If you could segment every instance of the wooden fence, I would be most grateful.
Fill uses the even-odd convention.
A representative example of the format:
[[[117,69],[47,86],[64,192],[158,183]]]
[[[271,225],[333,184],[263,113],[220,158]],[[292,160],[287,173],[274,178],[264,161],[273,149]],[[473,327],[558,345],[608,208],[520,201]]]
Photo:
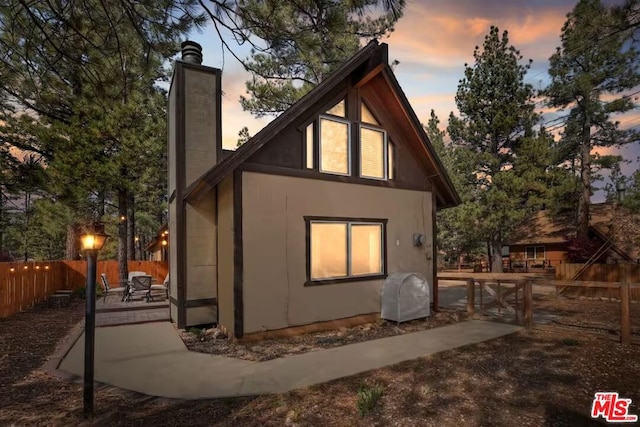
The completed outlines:
[[[0,318],[6,317],[12,314],[23,310],[45,299],[59,290],[74,290],[86,285],[86,261],[64,261],[13,263],[0,263]],[[128,271],[144,271],[158,281],[163,281],[168,271],[168,266],[166,262],[147,261],[128,261]],[[118,284],[119,280],[118,266],[117,261],[98,261],[97,266],[98,279],[101,273],[105,273],[110,283]]]
[[[583,281],[606,282],[635,283],[640,283],[640,265],[636,264],[593,264],[586,268],[585,270],[576,280]],[[566,290],[565,293],[578,296],[614,298],[619,299],[620,293],[618,288],[604,288],[576,289],[572,288]],[[570,280],[584,267],[584,264],[563,263],[556,266],[556,279],[565,281]],[[631,299],[635,301],[640,301],[640,288],[635,287],[631,289]]]

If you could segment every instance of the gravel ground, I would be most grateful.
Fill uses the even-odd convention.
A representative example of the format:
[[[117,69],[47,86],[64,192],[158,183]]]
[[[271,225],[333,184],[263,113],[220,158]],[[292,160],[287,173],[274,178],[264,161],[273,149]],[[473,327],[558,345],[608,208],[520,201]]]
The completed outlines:
[[[615,344],[608,332],[598,334],[586,333],[580,326],[569,329],[536,329],[520,333],[284,394],[244,398],[206,400],[185,402],[148,397],[102,385],[96,389],[96,416],[89,422],[82,419],[82,385],[55,378],[42,371],[41,366],[54,351],[57,343],[82,319],[83,305],[75,300],[70,308],[57,310],[41,307],[0,320],[0,426],[11,425],[188,426],[458,426],[576,426],[607,425],[601,420],[597,423],[589,417],[593,394],[598,391],[618,391],[622,397],[633,399],[630,413],[640,414],[640,346]],[[619,313],[605,301],[551,300],[539,302],[566,313],[566,320],[597,322],[601,325],[616,325]],[[363,416],[358,411],[358,402],[376,386],[382,395]],[[636,326],[640,317],[633,313]]]

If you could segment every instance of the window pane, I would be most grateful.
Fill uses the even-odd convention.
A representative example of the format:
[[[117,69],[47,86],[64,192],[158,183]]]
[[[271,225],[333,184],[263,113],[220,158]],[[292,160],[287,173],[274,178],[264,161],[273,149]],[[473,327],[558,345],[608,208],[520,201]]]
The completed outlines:
[[[365,225],[355,224],[351,226],[351,275],[376,274],[382,274],[382,255],[381,251],[382,235],[382,225],[378,224],[369,224]]]
[[[361,176],[366,177],[371,177],[383,179],[385,178],[384,150],[384,141],[385,137],[384,132],[366,128],[361,128],[361,150],[360,157],[361,163]]]
[[[346,117],[345,101],[343,100],[325,112],[328,114],[330,114],[342,117]]]
[[[313,155],[313,149],[314,135],[313,122],[307,126],[306,131],[306,167],[312,170],[314,166]]]
[[[536,247],[536,259],[539,260],[544,260],[545,258],[545,250],[544,246],[540,246]]]
[[[342,277],[347,275],[347,224],[341,223],[311,223],[311,252],[310,256],[311,262],[311,279],[318,279],[338,277]]]
[[[526,258],[529,259],[535,259],[535,248],[533,247],[526,247]]]
[[[349,124],[326,119],[321,119],[320,152],[320,165],[321,171],[345,174],[349,174],[349,152],[348,148],[349,140]]]
[[[388,142],[388,178],[390,179],[394,179],[394,146],[392,143]]]
[[[363,103],[361,103],[361,120],[362,122],[372,124],[379,125],[379,123],[375,118],[367,106]]]

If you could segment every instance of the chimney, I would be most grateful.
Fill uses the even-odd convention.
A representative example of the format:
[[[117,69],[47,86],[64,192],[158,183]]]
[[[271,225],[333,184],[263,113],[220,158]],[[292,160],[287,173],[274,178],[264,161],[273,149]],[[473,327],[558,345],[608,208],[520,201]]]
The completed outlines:
[[[196,64],[202,64],[202,49],[201,45],[193,41],[184,41],[181,45],[181,56],[183,61],[186,62]]]
[[[194,325],[217,323],[215,301],[217,297],[216,279],[216,191],[209,191],[197,201],[187,203],[184,198],[188,188],[197,184],[202,176],[222,159],[221,116],[221,70],[202,64],[202,47],[194,41],[186,41],[181,44],[181,60],[176,60],[168,100],[168,163],[169,233],[171,240],[168,245],[170,285],[170,317],[181,328]],[[203,299],[208,301],[205,305]]]

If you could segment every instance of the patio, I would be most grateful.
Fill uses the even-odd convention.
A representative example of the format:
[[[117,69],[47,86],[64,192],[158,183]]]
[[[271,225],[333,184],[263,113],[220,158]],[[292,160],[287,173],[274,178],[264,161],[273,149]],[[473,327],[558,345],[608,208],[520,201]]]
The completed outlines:
[[[114,295],[107,297],[105,304],[101,299],[96,302],[96,327],[136,324],[151,322],[166,321],[170,321],[169,304],[168,300],[164,299],[161,302],[158,297],[155,301],[147,303],[144,298],[133,299],[128,302],[122,302],[119,296]]]

